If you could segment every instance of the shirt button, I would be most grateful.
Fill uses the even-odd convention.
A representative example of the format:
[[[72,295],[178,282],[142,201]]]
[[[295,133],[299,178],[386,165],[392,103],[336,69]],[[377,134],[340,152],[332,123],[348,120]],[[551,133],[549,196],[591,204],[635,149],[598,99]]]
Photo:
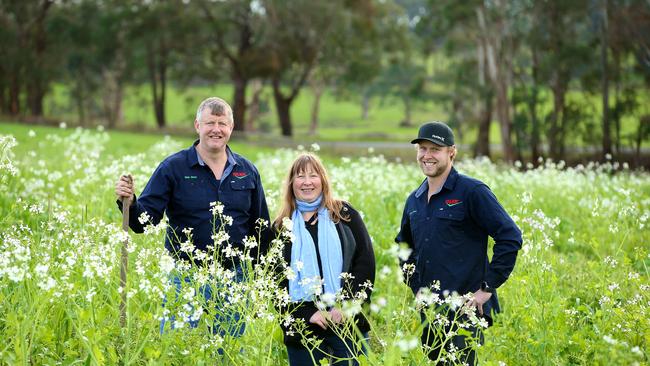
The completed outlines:
[[[425,237],[425,241],[428,241],[430,239],[426,238]]]
[[[427,217],[426,220],[430,220],[430,217]]]

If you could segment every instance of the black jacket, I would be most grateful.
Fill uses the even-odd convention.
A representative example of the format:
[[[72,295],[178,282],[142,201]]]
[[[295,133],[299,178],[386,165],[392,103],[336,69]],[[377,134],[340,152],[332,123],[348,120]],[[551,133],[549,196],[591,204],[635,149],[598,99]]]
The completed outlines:
[[[348,299],[353,298],[359,291],[365,291],[366,295],[365,305],[369,303],[372,289],[361,286],[368,281],[374,284],[375,276],[375,261],[372,243],[366,228],[358,212],[345,202],[341,212],[344,217],[349,217],[349,221],[342,220],[336,224],[337,232],[342,245],[343,261],[343,267],[342,272],[347,272],[355,277],[348,280],[342,280],[341,289]],[[284,314],[289,313],[296,319],[302,319],[313,336],[323,337],[334,333],[331,329],[324,330],[316,325],[309,323],[309,319],[318,309],[313,301],[298,303],[292,303],[287,307],[278,309]],[[291,344],[300,345],[301,337],[297,332],[292,334],[282,321],[281,326],[283,330],[285,344]],[[358,314],[354,319],[361,332],[366,332],[370,329],[368,322],[362,314]],[[290,265],[291,259],[291,242],[286,242],[283,249],[283,258],[286,265]],[[288,281],[285,277],[280,284],[288,290]]]

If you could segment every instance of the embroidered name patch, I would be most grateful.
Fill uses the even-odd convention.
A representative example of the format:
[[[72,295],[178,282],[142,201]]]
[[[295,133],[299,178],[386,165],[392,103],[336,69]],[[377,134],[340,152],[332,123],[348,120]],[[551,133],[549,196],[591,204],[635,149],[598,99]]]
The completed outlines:
[[[462,201],[457,199],[448,199],[450,200],[446,200],[445,202],[448,207],[452,207],[457,205],[461,203],[462,203]]]
[[[234,172],[232,173],[236,178],[240,179],[244,178],[248,176],[248,174],[244,172]]]
[[[192,175],[190,176],[184,176],[184,179],[197,179],[197,176]]]

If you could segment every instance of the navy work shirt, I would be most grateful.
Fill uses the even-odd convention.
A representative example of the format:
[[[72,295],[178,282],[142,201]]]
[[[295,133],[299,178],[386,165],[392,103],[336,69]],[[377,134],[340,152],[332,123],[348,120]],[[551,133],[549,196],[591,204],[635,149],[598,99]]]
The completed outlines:
[[[213,245],[213,226],[217,232],[221,226],[220,221],[214,222],[210,203],[218,201],[224,205],[223,215],[233,217],[232,225],[225,228],[230,237],[229,242],[236,248],[243,249],[242,241],[247,236],[258,238],[256,224],[258,219],[269,221],[269,214],[259,173],[254,165],[248,160],[226,148],[228,158],[221,180],[217,180],[209,167],[203,161],[196,151],[197,140],[193,145],[166,158],[156,169],[141,194],[130,207],[130,228],[137,233],[142,233],[147,223],[142,224],[137,220],[143,212],[147,212],[153,224],[158,224],[165,212],[169,221],[165,243],[165,246],[175,258],[190,259],[186,252],[180,252],[180,243],[187,239],[182,229],[192,228],[192,242],[198,249],[205,250],[208,245]],[[268,230],[263,230],[259,250],[264,252],[268,243]]]
[[[406,262],[415,264],[415,272],[411,278],[409,285],[415,294],[422,287],[429,287],[435,280],[440,282],[440,293],[457,291],[460,295],[477,291],[484,280],[491,288],[497,288],[505,282],[514,267],[518,250],[522,247],[522,238],[520,230],[487,186],[481,181],[459,174],[453,167],[440,191],[427,200],[428,192],[428,183],[426,178],[418,189],[410,194],[405,205],[400,231],[395,240],[407,243],[412,250],[410,257]],[[483,307],[485,314],[490,314],[492,310],[500,312],[496,291]],[[495,240],[492,261],[488,262],[488,235]]]

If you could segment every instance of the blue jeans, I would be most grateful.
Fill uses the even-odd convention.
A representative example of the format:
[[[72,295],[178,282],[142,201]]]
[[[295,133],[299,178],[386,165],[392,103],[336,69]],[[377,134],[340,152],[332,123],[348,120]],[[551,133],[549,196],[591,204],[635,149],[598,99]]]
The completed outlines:
[[[308,349],[303,346],[286,345],[289,359],[289,366],[319,365],[321,360],[331,356],[333,359],[333,365],[340,366],[349,365],[358,366],[357,356],[365,353],[365,344],[368,339],[368,334],[364,333],[361,341],[362,347],[358,352],[354,342],[348,339],[343,340],[336,335],[332,335],[324,337],[322,342],[318,348],[313,349],[311,355]]]
[[[202,302],[206,304],[213,300],[215,305],[215,318],[211,329],[213,334],[218,334],[223,337],[227,334],[233,337],[240,337],[244,332],[245,328],[245,324],[241,319],[241,313],[228,308],[222,309],[222,305],[228,301],[219,292],[224,288],[225,284],[218,281],[214,288],[209,284],[200,286],[196,294],[202,297]],[[194,286],[192,279],[188,275],[182,278],[177,275],[173,275],[170,280],[175,287],[177,299],[184,285]],[[171,329],[174,329],[175,316],[173,314],[170,319],[162,318],[160,325],[160,334],[164,334],[166,322],[170,322]],[[238,283],[244,281],[244,275],[241,266],[237,266],[233,269],[235,272],[234,281]],[[190,328],[195,328],[199,325],[199,320],[193,320],[187,319],[186,321]],[[167,297],[163,301],[163,308],[167,302]]]

